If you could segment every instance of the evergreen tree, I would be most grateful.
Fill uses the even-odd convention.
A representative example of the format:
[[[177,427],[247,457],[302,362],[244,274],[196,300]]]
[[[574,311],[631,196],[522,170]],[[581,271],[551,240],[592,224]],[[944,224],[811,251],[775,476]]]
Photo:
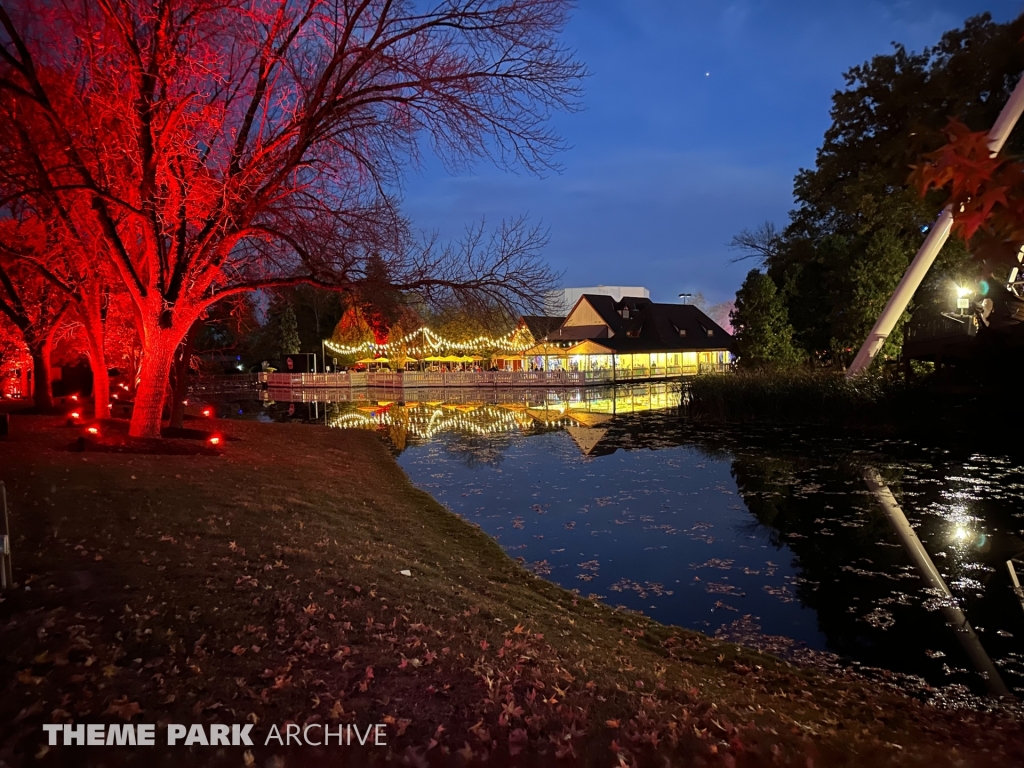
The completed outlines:
[[[301,350],[301,343],[298,331],[298,324],[294,309],[291,304],[286,303],[281,313],[278,330],[278,346],[282,354],[298,354]]]
[[[793,329],[789,322],[786,306],[773,281],[768,275],[755,269],[750,271],[737,294],[735,308],[730,315],[740,365],[745,368],[772,367],[792,367],[802,362],[803,354],[793,345]]]

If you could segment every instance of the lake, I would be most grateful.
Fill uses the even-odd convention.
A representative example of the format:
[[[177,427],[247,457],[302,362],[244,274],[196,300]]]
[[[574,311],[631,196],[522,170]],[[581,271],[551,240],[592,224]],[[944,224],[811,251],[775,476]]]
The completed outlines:
[[[535,573],[587,597],[643,613],[660,621],[756,645],[792,658],[838,658],[842,663],[891,671],[955,691],[1024,693],[1024,608],[1013,591],[1005,561],[1024,554],[1024,472],[1019,461],[997,449],[982,451],[958,437],[941,446],[908,439],[863,437],[792,428],[711,427],[691,424],[679,413],[679,388],[663,384],[560,392],[421,392],[415,400],[392,400],[382,391],[351,402],[265,402],[234,407],[265,419],[318,421],[334,427],[375,429],[388,441],[411,480],[459,515],[483,529]],[[863,478],[866,469],[876,468],[905,515],[902,539],[899,515],[887,514]],[[948,594],[921,577],[930,562],[948,587]],[[917,562],[908,536],[921,544]]]

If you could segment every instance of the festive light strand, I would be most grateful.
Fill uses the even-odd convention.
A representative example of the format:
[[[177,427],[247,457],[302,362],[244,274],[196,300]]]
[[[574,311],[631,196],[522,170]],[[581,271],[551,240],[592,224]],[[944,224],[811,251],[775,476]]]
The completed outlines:
[[[481,351],[495,349],[508,352],[523,352],[535,343],[524,343],[515,339],[517,330],[510,332],[507,336],[495,337],[481,335],[471,339],[460,341],[451,340],[441,336],[426,326],[406,335],[399,340],[390,340],[382,344],[370,341],[351,346],[341,345],[329,340],[324,341],[325,346],[334,353],[344,355],[367,353],[387,353],[393,350],[400,351],[404,346],[404,351],[412,355],[438,351],[442,349],[451,349]],[[419,343],[413,346],[407,346],[419,337]]]

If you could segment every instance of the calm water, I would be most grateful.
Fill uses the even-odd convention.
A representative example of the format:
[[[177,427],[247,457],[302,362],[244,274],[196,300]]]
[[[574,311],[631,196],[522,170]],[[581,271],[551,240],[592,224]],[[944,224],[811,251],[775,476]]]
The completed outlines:
[[[488,534],[537,573],[579,593],[642,612],[662,622],[746,640],[754,634],[780,636],[767,646],[782,650],[788,644],[834,653],[845,661],[920,676],[935,686],[960,685],[982,694],[990,685],[977,670],[978,655],[992,659],[1007,688],[1024,695],[1024,610],[1012,590],[1005,560],[1024,555],[1024,472],[1015,456],[994,450],[982,452],[955,441],[943,447],[905,440],[875,440],[788,430],[699,429],[679,416],[677,391],[654,385],[612,391],[538,395],[459,393],[460,403],[444,402],[443,393],[426,393],[421,402],[398,404],[382,397],[349,403],[262,403],[263,418],[320,420],[331,426],[376,429],[389,441],[413,482]],[[865,466],[879,469],[955,599],[929,588],[861,475]],[[978,642],[972,647],[969,632],[949,626],[949,605],[958,605],[974,629]]]

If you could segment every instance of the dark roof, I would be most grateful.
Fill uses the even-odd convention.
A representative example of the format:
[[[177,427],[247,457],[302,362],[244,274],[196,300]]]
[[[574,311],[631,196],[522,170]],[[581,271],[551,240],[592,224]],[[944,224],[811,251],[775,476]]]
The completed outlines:
[[[581,299],[586,299],[614,332],[611,338],[604,337],[601,326],[579,326],[561,329],[563,336],[557,330],[547,335],[551,340],[592,338],[602,345],[619,353],[691,350],[713,350],[732,349],[732,336],[697,307],[692,305],[655,303],[643,297],[626,297],[617,302],[612,297],[586,294]],[[623,308],[628,309],[628,317],[621,316]]]
[[[617,335],[621,331],[624,320],[621,314],[622,308],[627,308],[631,316],[641,312],[644,307],[652,304],[651,300],[643,297],[624,297],[618,302],[611,296],[595,294],[582,294],[580,301],[587,300],[601,318],[612,330]]]
[[[603,325],[589,325],[587,326],[569,326],[557,328],[551,331],[546,338],[551,341],[576,341],[588,339],[602,339],[607,338],[609,334],[607,326]]]
[[[522,320],[536,341],[539,341],[556,329],[565,321],[566,317],[532,316],[522,316]]]

